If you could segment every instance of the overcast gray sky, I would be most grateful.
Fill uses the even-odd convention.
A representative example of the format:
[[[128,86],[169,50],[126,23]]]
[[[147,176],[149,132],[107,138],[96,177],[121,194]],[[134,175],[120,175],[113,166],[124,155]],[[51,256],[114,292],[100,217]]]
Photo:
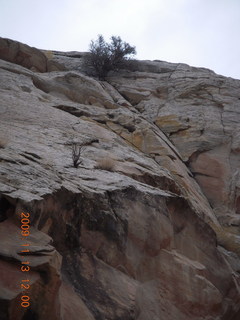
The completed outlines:
[[[220,74],[240,79],[240,0],[43,0],[39,1],[29,0],[0,0],[0,36],[9,38],[23,42],[31,46],[44,49],[66,51],[87,51],[90,39],[96,39],[98,34],[102,34],[107,41],[111,35],[119,36],[124,40],[136,46],[138,59],[162,60],[170,62],[181,62],[196,66],[209,68]]]

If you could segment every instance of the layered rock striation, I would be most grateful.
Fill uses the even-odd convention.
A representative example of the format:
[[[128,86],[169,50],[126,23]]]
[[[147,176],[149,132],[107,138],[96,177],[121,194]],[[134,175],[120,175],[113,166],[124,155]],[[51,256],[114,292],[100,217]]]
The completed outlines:
[[[240,81],[220,76],[209,70],[159,61],[132,61],[128,69],[110,73],[106,81],[98,81],[84,65],[84,53],[43,51],[6,39],[0,39],[0,236],[1,240],[0,261],[0,318],[4,320],[44,319],[59,320],[162,320],[237,320],[240,316],[240,242],[239,234],[240,194],[239,166],[240,158]],[[31,221],[28,258],[30,269],[28,275],[31,285],[27,293],[32,301],[29,308],[21,308],[21,302],[23,273],[21,269],[21,212],[29,212]],[[79,166],[75,169],[72,158],[73,146],[82,146]]]

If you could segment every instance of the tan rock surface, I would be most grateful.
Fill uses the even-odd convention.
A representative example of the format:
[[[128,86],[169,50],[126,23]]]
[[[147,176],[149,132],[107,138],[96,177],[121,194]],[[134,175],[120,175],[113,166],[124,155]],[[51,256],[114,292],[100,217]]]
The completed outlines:
[[[8,39],[0,38],[0,59],[1,59],[21,65],[25,67],[34,71],[41,72],[46,72],[47,70],[47,59],[45,55],[39,50],[28,46],[19,42]]]
[[[190,67],[183,64],[169,64],[162,62],[155,62],[145,61],[140,64],[135,62],[133,66],[134,72],[122,71],[121,76],[112,74],[108,79],[115,88],[140,111],[145,118],[158,126],[169,138],[175,146],[193,173],[196,179],[215,211],[216,215],[221,217],[227,214],[233,214],[239,211],[239,172],[240,162],[239,158],[240,132],[240,84],[238,80],[216,75],[211,70]],[[138,99],[133,98],[133,92],[142,96]],[[150,93],[146,96],[141,94],[147,91]]]
[[[209,70],[158,62],[133,62],[131,69],[110,74],[107,82],[100,82],[86,75],[82,65],[83,53],[44,52],[48,66],[51,61],[64,65],[65,71],[38,73],[26,66],[0,60],[0,142],[4,141],[0,148],[0,236],[3,244],[0,251],[0,267],[2,271],[0,303],[1,319],[16,320],[32,316],[42,319],[54,319],[165,320],[237,320],[240,315],[240,289],[239,262],[240,252],[239,229],[239,158],[238,95],[239,81],[218,76]],[[17,298],[20,294],[18,283],[21,276],[17,267],[20,260],[18,251],[19,213],[24,210],[31,212],[31,255],[32,307],[27,310],[19,309]],[[81,164],[75,169],[72,161],[72,144],[86,145],[81,154]],[[109,172],[101,163],[102,159],[110,159],[114,164]]]

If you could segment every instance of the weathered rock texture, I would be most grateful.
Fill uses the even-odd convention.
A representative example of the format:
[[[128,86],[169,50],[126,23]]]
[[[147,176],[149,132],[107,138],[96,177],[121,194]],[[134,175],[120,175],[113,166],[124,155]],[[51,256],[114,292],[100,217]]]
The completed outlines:
[[[109,74],[107,81],[101,82],[87,75],[82,63],[85,54],[42,51],[5,39],[0,39],[0,59],[0,193],[0,319],[5,320],[39,319],[74,320],[234,320],[240,319],[240,242],[239,238],[240,204],[239,154],[240,150],[240,81],[216,75],[212,71],[158,61],[133,61],[128,69]],[[29,259],[31,270],[28,274],[32,286],[27,292],[31,299],[31,308],[21,308],[20,303],[22,277],[20,247],[20,212],[29,212],[31,216],[30,254]],[[72,158],[72,144],[85,145],[81,154],[79,168],[74,168]]]

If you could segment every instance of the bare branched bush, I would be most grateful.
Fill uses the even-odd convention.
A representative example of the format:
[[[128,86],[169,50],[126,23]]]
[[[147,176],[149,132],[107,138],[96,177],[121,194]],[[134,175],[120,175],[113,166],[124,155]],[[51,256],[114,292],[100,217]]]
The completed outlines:
[[[73,143],[72,146],[72,154],[73,166],[76,168],[78,168],[79,164],[83,163],[82,162],[82,160],[80,159],[82,151],[84,150],[84,147],[83,146],[79,146],[77,143]]]
[[[115,160],[111,158],[107,157],[105,157],[103,158],[98,160],[96,165],[95,166],[96,169],[106,170],[109,171],[113,171],[115,166]]]

